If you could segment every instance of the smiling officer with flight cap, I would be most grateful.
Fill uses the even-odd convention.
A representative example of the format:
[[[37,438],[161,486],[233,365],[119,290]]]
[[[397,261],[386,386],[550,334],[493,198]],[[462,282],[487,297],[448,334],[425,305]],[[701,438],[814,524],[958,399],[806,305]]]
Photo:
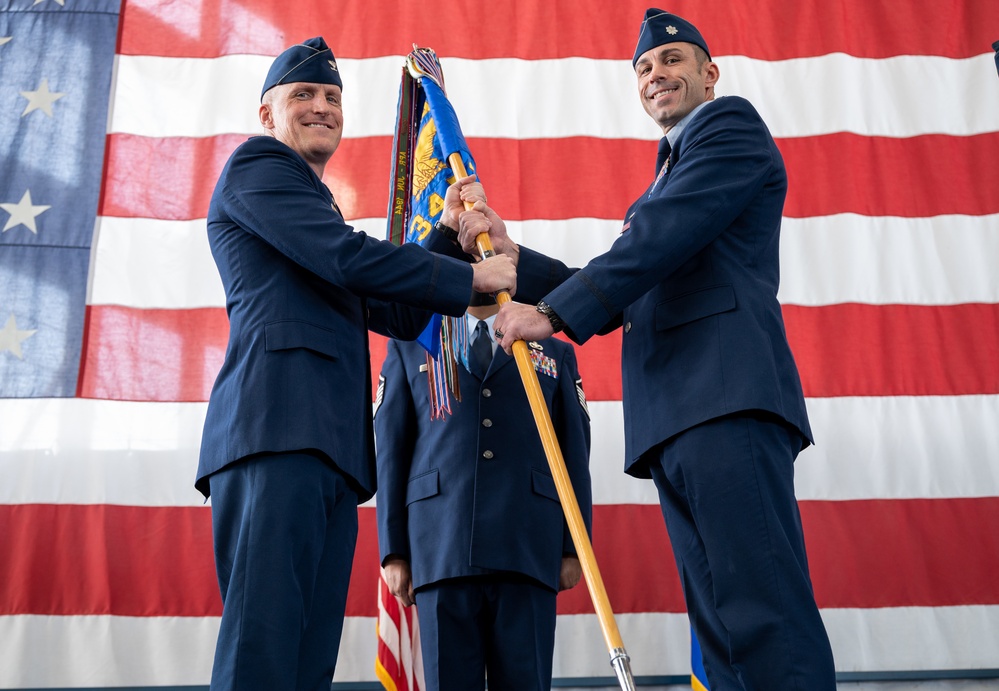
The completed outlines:
[[[224,167],[211,200],[207,220],[208,240],[226,293],[229,339],[224,361],[212,390],[205,421],[196,487],[212,500],[213,540],[223,608],[211,680],[212,691],[329,691],[338,653],[358,526],[357,505],[373,496],[376,482],[372,425],[368,330],[401,339],[417,338],[433,312],[462,316],[473,291],[491,292],[516,285],[512,262],[474,265],[433,254],[414,243],[399,248],[347,226],[321,176],[342,137],[341,77],[333,54],[320,36],[289,48],[274,60],[262,87],[259,118],[267,136],[255,136],[238,147]],[[456,190],[445,199],[445,222],[454,224],[463,206]]]
[[[712,690],[835,691],[833,654],[813,593],[793,479],[795,458],[812,438],[799,375],[786,336],[778,295],[780,226],[788,181],[781,154],[763,120],[748,101],[738,96],[714,98],[720,72],[699,29],[682,17],[651,7],[641,23],[633,61],[640,104],[662,130],[654,177],[625,214],[622,231],[609,249],[578,270],[511,242],[500,219],[483,205],[484,218],[463,214],[460,241],[467,252],[475,247],[475,235],[488,229],[495,250],[518,257],[518,300],[537,304],[506,303],[494,320],[505,350],[516,340],[539,340],[560,329],[578,343],[622,326],[622,398],[625,432],[625,473],[654,480],[693,626]]]

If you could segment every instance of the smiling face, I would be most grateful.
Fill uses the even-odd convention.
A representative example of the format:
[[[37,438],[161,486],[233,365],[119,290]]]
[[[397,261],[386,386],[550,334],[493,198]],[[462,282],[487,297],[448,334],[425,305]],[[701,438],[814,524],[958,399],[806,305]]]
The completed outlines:
[[[300,154],[321,177],[326,164],[338,147],[342,136],[343,117],[340,86],[307,82],[296,82],[276,86],[265,93],[259,112],[260,122],[268,133]]]
[[[714,97],[714,87],[718,79],[719,73],[717,65],[708,59],[705,53],[691,43],[678,42],[657,46],[641,55],[635,65],[639,95],[644,109],[658,123],[665,133],[700,104]]]

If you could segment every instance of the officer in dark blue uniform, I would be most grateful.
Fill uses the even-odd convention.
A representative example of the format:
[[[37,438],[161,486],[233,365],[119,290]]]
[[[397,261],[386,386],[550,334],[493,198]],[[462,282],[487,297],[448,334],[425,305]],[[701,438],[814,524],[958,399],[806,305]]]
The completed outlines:
[[[419,344],[390,341],[380,381],[375,418],[378,481],[377,510],[380,550],[387,584],[407,604],[417,603],[427,691],[467,691],[484,688],[487,673],[490,691],[548,691],[551,685],[557,591],[577,584],[581,571],[515,360],[493,344],[490,325],[498,308],[495,304],[470,307],[467,319],[470,339],[469,368],[458,366],[461,401],[451,400],[451,415],[431,420],[426,353]],[[551,337],[528,345],[585,523],[590,523],[589,421],[572,345]]]
[[[462,216],[462,245],[472,251],[475,234],[489,227],[495,248],[518,259],[519,300],[537,301],[537,305],[505,304],[495,322],[505,349],[516,339],[538,339],[562,329],[580,344],[596,334],[623,327],[622,368],[627,473],[655,480],[691,618],[712,690],[830,691],[836,687],[833,656],[812,590],[801,523],[793,485],[793,460],[812,439],[799,377],[787,340],[777,295],[779,280],[779,231],[788,181],[782,158],[765,124],[750,103],[740,97],[713,98],[719,71],[700,32],[683,18],[651,8],[643,20],[633,60],[640,102],[663,132],[653,182],[626,213],[622,233],[609,250],[578,271],[510,242],[501,220],[484,205]]]
[[[288,49],[273,62],[264,84],[259,115],[267,136],[254,137],[234,151],[218,181],[208,212],[208,238],[226,293],[230,330],[228,348],[208,404],[196,485],[212,502],[213,535],[223,611],[211,682],[212,690],[328,691],[336,662],[357,529],[357,504],[374,494],[375,478],[367,330],[402,338],[416,338],[433,311],[462,315],[474,289],[494,291],[514,282],[512,263],[474,266],[409,245],[399,248],[354,232],[345,222],[321,177],[342,135],[341,80],[333,54],[320,37]],[[450,191],[444,215],[451,221],[463,207],[457,191]]]

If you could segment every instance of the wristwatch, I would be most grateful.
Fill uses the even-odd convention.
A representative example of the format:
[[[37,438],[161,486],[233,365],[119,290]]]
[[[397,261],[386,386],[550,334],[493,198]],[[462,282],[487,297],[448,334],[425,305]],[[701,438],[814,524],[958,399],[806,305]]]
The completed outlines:
[[[543,301],[539,301],[536,306],[536,310],[547,317],[555,333],[562,331],[566,325],[564,321],[558,316],[550,305]]]

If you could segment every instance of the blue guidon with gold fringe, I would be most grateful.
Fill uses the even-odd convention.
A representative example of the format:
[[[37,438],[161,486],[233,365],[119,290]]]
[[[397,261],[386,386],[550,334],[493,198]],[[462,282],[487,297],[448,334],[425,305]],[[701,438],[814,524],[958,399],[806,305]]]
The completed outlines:
[[[448,164],[448,156],[458,152],[469,174],[475,172],[475,165],[460,129],[455,112],[446,95],[440,62],[432,49],[415,47],[403,68],[394,138],[391,184],[389,199],[387,238],[398,245],[408,241],[423,244],[442,214],[447,188],[456,177]],[[456,368],[459,362],[467,365],[468,338],[463,318],[457,319],[435,315],[418,340],[427,351],[432,418],[441,418],[450,412],[450,395],[461,401]]]

